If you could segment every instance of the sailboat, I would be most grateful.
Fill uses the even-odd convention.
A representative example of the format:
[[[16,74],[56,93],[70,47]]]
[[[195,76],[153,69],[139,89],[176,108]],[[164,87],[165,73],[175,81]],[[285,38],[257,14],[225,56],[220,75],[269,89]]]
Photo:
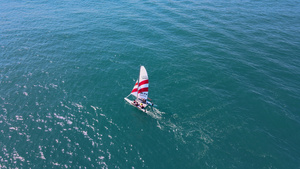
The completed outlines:
[[[149,101],[148,100],[148,92],[149,84],[148,75],[146,70],[144,66],[140,66],[140,70],[139,77],[134,86],[130,94],[126,97],[124,99],[133,106],[144,112],[146,112],[146,107],[149,106],[153,106],[153,104]],[[134,96],[134,99],[132,100],[129,99],[129,96]]]

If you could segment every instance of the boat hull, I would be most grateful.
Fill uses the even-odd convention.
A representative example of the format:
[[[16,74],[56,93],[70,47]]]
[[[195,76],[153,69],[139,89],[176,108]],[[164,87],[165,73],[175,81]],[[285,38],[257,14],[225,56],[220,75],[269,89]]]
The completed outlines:
[[[133,101],[127,98],[124,98],[128,103],[135,107],[144,112],[146,112],[145,108],[144,107],[143,109],[139,106],[136,106]],[[141,104],[145,107],[147,106],[147,104],[139,103],[139,105]]]

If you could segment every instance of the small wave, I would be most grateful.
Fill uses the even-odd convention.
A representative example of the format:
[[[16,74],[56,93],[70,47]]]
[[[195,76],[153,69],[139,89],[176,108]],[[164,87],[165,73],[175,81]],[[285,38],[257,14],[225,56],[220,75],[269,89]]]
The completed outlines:
[[[101,110],[102,112],[102,108],[96,107],[98,106],[92,106],[91,104],[91,108],[92,108],[96,111],[97,110]]]
[[[25,161],[24,157],[20,156],[16,150],[15,149],[14,147],[13,154],[13,159],[15,160],[19,160],[23,162],[24,161]]]
[[[79,109],[82,109],[84,107],[80,104],[76,103],[73,103],[71,104]]]
[[[41,155],[40,158],[44,160],[46,159],[42,150],[42,146],[39,146],[40,154]]]
[[[55,113],[54,112],[54,116],[59,119],[65,120],[66,118],[62,116],[60,116]]]

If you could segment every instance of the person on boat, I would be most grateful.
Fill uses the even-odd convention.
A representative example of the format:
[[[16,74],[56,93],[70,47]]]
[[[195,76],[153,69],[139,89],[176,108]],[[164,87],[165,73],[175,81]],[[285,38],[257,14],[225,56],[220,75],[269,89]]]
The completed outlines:
[[[134,102],[133,102],[135,106],[138,106],[138,104],[134,99]]]

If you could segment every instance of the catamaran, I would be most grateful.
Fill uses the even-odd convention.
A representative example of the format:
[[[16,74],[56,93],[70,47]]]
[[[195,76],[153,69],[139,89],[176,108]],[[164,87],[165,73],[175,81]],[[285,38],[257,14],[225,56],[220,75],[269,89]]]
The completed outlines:
[[[125,100],[133,106],[144,112],[146,112],[146,108],[149,104],[149,106],[153,106],[153,104],[152,103],[148,101],[148,92],[149,84],[148,75],[146,70],[144,66],[141,66],[140,69],[139,77],[134,86],[133,89],[129,95],[124,98]],[[135,99],[131,100],[129,98],[130,95],[134,96]]]

